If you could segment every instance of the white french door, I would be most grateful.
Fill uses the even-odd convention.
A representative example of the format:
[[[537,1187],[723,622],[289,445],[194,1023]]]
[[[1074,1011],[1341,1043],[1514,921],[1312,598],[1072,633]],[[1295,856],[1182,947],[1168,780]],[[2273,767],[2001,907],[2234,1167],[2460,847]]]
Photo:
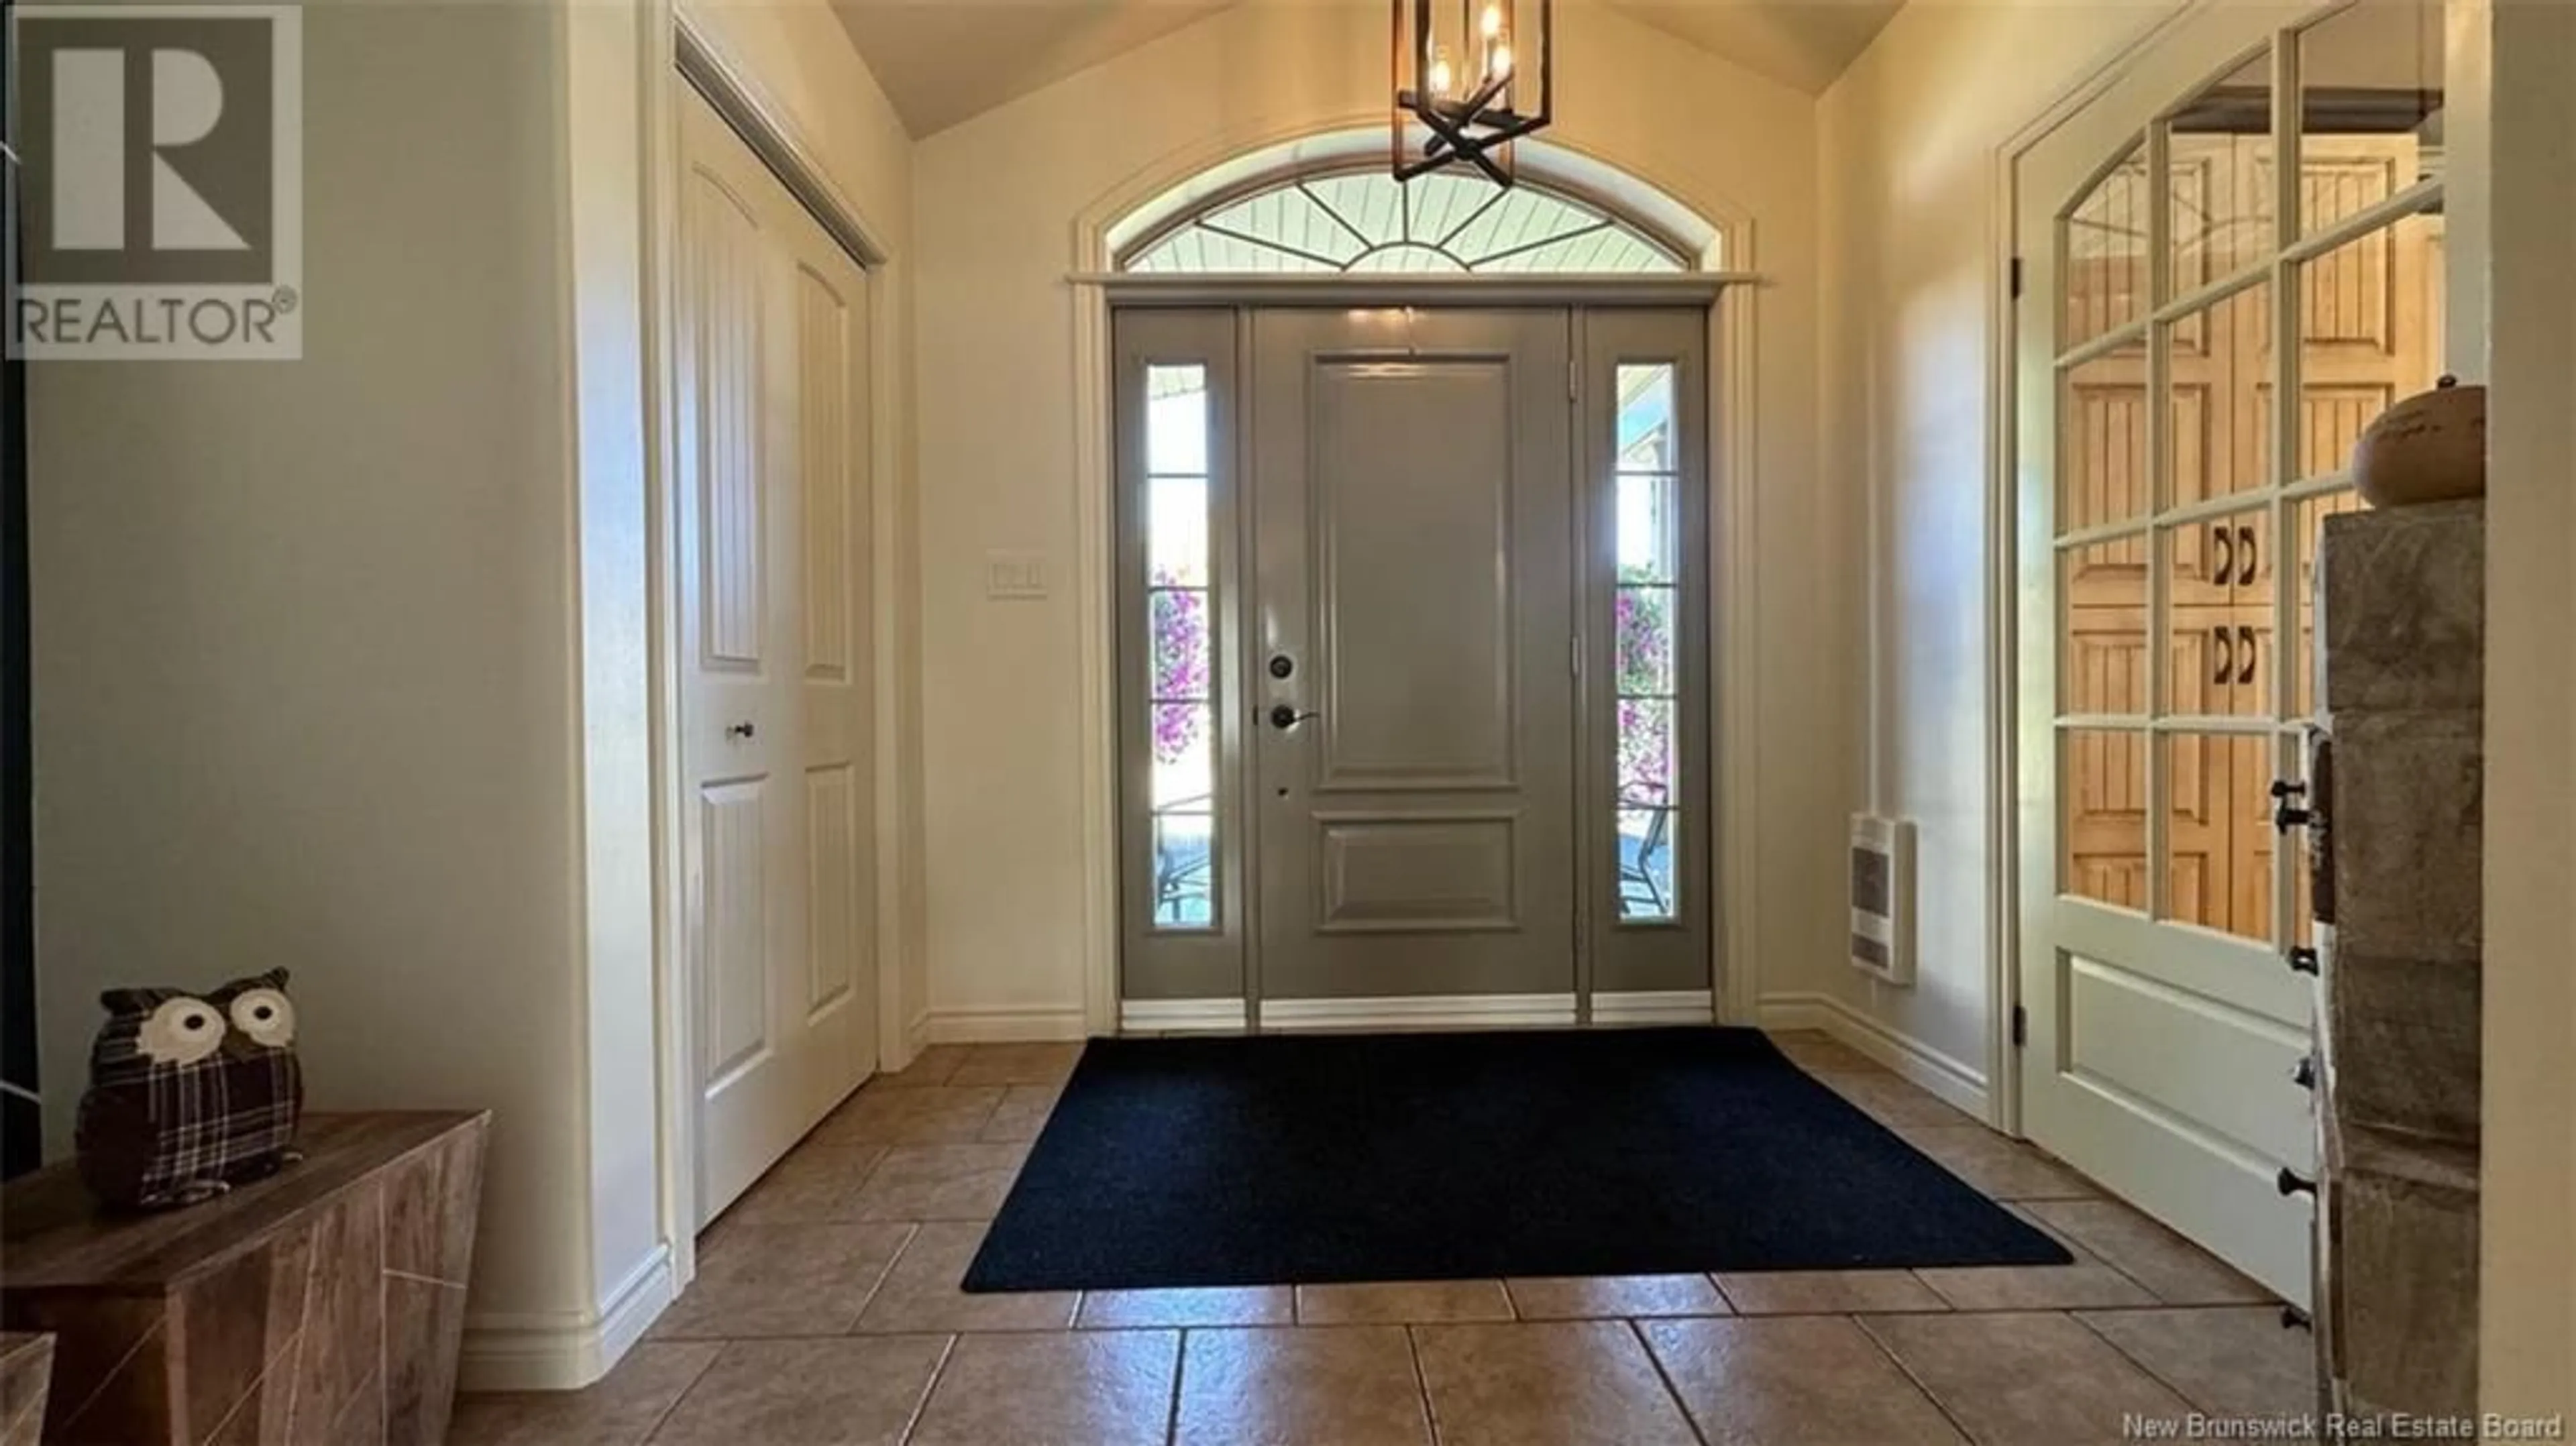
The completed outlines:
[[[2358,432],[2392,401],[2433,384],[2441,358],[2439,120],[2442,60],[2440,0],[2363,0],[2353,5],[2206,6],[2019,161],[2017,365],[2022,998],[2028,1012],[2022,1116],[2031,1137],[2295,1302],[2309,1296],[2315,1126],[2297,1066],[2312,1045],[2312,994],[2293,957],[2322,943],[2310,923],[2304,837],[2275,828],[2273,784],[2298,785],[2313,699],[2312,558],[2322,517],[2357,506],[2345,469]]]
[[[683,924],[693,969],[695,1065],[698,1071],[698,1223],[710,1221],[868,1075],[875,1063],[873,820],[866,403],[867,278],[700,96],[684,98],[678,315],[673,337],[679,387],[674,481],[680,606]]]

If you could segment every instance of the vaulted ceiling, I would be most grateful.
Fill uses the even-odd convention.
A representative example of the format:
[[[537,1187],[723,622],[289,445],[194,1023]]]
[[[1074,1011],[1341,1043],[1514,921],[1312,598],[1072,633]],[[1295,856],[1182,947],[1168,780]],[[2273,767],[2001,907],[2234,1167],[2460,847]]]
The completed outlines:
[[[1226,8],[1237,0],[831,0],[846,29],[913,136],[926,136]],[[1602,0],[1633,17],[1745,67],[1810,93],[1822,91],[1866,46],[1904,0]]]
[[[1611,0],[1613,7],[1756,72],[1812,94],[1825,90],[1864,49],[1901,7],[1903,0]]]

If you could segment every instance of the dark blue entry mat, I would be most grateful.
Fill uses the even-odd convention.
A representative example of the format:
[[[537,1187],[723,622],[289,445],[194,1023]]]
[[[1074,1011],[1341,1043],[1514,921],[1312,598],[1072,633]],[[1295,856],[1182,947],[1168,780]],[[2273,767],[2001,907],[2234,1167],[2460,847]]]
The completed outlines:
[[[1986,1198],[1800,1070],[1753,1029],[1684,1029],[1096,1040],[1087,1049],[963,1282],[973,1292],[1731,1271],[2061,1264],[2072,1258],[2048,1236]]]

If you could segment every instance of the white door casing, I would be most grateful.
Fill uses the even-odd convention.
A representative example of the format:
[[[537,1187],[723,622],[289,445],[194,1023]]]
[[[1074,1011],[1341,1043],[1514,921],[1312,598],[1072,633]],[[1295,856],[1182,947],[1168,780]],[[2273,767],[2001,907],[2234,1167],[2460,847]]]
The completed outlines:
[[[680,267],[673,344],[678,400],[673,494],[678,538],[682,897],[683,946],[691,962],[698,1120],[697,1224],[704,1225],[782,1155],[873,1068],[876,1045],[872,655],[865,275],[702,98],[683,98]]]
[[[2295,1302],[2309,1295],[2312,1208],[2281,1176],[2311,1177],[2316,1147],[2309,1098],[2293,1077],[2311,1042],[2312,991],[2284,956],[2324,942],[2307,922],[2304,849],[2275,835],[2269,784],[2300,774],[2313,637],[2309,584],[2317,523],[2356,504],[2341,469],[2357,430],[2391,400],[2431,383],[2440,352],[2438,188],[2412,134],[2362,121],[2314,122],[2287,96],[2376,94],[2323,63],[2301,91],[2301,60],[2335,53],[2311,37],[2375,22],[2400,6],[2371,0],[2369,6],[2205,7],[2146,50],[2110,88],[2019,157],[2015,179],[2023,288],[2016,315],[2021,959],[2023,1127],[2034,1139]]]

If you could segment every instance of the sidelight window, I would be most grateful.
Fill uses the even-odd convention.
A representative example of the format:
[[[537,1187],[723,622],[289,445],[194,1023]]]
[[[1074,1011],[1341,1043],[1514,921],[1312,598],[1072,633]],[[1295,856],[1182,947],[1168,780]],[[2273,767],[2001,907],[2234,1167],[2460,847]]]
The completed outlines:
[[[1212,589],[1208,374],[1204,364],[1148,366],[1146,384],[1144,543],[1148,753],[1150,760],[1152,923],[1159,928],[1207,928],[1215,926],[1217,747],[1214,597]]]
[[[1625,920],[1668,920],[1678,916],[1677,815],[1681,801],[1680,752],[1681,488],[1675,429],[1675,368],[1666,363],[1618,365],[1614,377],[1617,406],[1614,473],[1616,570],[1613,585],[1614,712],[1620,917]]]

